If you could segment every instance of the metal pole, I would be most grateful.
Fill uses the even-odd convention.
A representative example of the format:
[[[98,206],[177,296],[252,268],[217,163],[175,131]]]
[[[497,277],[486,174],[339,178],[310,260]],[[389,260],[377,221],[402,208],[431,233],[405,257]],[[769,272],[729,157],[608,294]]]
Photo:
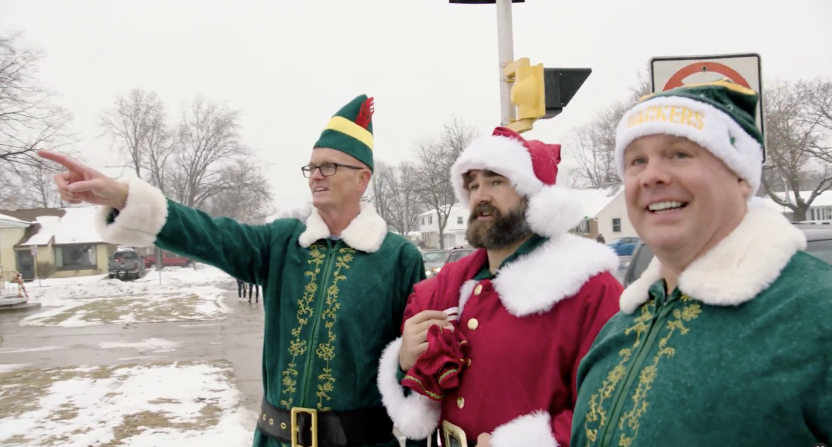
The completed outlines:
[[[504,67],[509,63],[514,62],[513,45],[512,9],[512,4],[511,0],[496,0],[497,14],[499,71],[501,109],[501,122],[503,126],[508,124],[515,119],[515,109],[510,99],[511,89],[511,84],[505,82],[506,77],[503,72]]]
[[[162,268],[159,264],[163,262],[162,251],[160,248],[156,247],[156,266],[159,276],[159,283],[161,286],[162,282]]]

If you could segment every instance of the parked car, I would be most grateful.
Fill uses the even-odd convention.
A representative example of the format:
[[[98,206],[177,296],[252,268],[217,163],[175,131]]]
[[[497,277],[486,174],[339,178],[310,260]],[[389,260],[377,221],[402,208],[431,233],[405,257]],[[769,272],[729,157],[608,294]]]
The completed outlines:
[[[631,256],[640,240],[638,237],[621,237],[612,240],[606,245],[615,251],[618,256]]]
[[[449,252],[445,264],[454,262],[464,257],[469,255],[475,251],[475,248],[468,245],[464,246],[460,246],[452,248]]]
[[[194,265],[194,261],[188,258],[183,257],[173,253],[162,250],[162,268],[167,266],[180,267],[191,267]],[[145,258],[145,267],[149,268],[157,265],[155,253],[146,257]]]
[[[807,244],[806,252],[827,262],[832,264],[832,228],[828,225],[824,226],[816,225],[809,223],[799,222],[794,225],[806,234]],[[650,248],[640,241],[625,272],[623,283],[624,287],[628,286],[640,277],[646,269],[654,256]],[[765,243],[765,241],[760,241],[760,243]]]
[[[141,257],[137,251],[130,249],[121,249],[112,255],[109,264],[108,270],[110,279],[118,278],[121,279],[137,279],[143,277],[145,273],[145,265]]]
[[[428,250],[423,253],[423,258],[425,266],[425,272],[428,278],[429,278],[437,274],[441,269],[447,258],[448,249],[438,249],[434,250]]]

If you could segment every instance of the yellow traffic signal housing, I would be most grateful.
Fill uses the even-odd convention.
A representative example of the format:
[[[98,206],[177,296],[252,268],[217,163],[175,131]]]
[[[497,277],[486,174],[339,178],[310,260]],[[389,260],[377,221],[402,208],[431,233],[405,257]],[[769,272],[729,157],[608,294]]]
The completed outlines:
[[[511,101],[517,108],[517,120],[529,119],[536,120],[545,116],[546,111],[544,77],[544,68],[542,64],[534,66],[524,66],[518,67],[515,73],[515,80],[514,85],[511,90]]]
[[[528,58],[522,58],[507,64],[504,69],[505,82],[512,83],[510,100],[516,108],[516,119],[506,126],[520,133],[531,130],[535,121],[539,119],[549,119],[559,114],[570,101],[591,73],[591,69],[560,69],[544,68],[543,64],[532,66]]]

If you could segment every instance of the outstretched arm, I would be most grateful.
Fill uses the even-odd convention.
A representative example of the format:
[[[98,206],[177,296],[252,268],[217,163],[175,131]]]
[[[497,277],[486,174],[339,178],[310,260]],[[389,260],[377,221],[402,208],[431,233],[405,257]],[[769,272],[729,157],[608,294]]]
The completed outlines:
[[[261,284],[267,273],[268,260],[274,243],[273,232],[280,224],[254,226],[244,225],[227,218],[213,219],[203,212],[183,206],[165,198],[161,191],[138,178],[114,180],[91,168],[63,155],[42,150],[39,155],[64,166],[68,171],[55,176],[59,192],[64,200],[74,203],[89,203],[101,206],[95,222],[97,230],[104,240],[111,243],[134,246],[147,246],[155,244],[160,247],[219,268],[245,282]],[[285,221],[286,230],[279,233],[291,233],[297,222]]]

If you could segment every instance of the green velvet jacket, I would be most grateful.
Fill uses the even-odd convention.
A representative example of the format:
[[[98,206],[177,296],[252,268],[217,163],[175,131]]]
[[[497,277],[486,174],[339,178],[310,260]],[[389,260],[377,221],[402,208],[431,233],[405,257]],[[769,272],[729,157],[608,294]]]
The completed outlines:
[[[667,293],[656,258],[640,279],[626,289],[621,298],[621,311],[607,323],[580,365],[577,377],[579,392],[573,419],[571,447],[745,446],[764,447],[832,444],[832,291],[832,266],[802,251],[806,245],[805,236],[778,213],[763,208],[750,211],[737,229],[710,251],[690,265],[679,278],[678,287]]]
[[[386,225],[369,204],[362,204],[361,214],[336,238],[332,238],[327,227],[315,209],[305,221],[297,219],[280,219],[265,225],[244,225],[227,218],[211,218],[206,214],[165,199],[158,190],[137,179],[130,179],[127,206],[117,216],[109,209],[102,209],[96,224],[103,238],[112,243],[140,246],[152,244],[221,269],[237,279],[262,286],[265,315],[265,329],[262,362],[263,392],[268,401],[279,408],[301,407],[333,412],[382,406],[377,384],[378,362],[383,349],[398,336],[407,299],[415,284],[426,277],[421,254],[412,243],[387,231]],[[273,447],[281,444],[258,433],[254,437],[254,447]],[[382,446],[399,446],[391,433],[391,440]]]

